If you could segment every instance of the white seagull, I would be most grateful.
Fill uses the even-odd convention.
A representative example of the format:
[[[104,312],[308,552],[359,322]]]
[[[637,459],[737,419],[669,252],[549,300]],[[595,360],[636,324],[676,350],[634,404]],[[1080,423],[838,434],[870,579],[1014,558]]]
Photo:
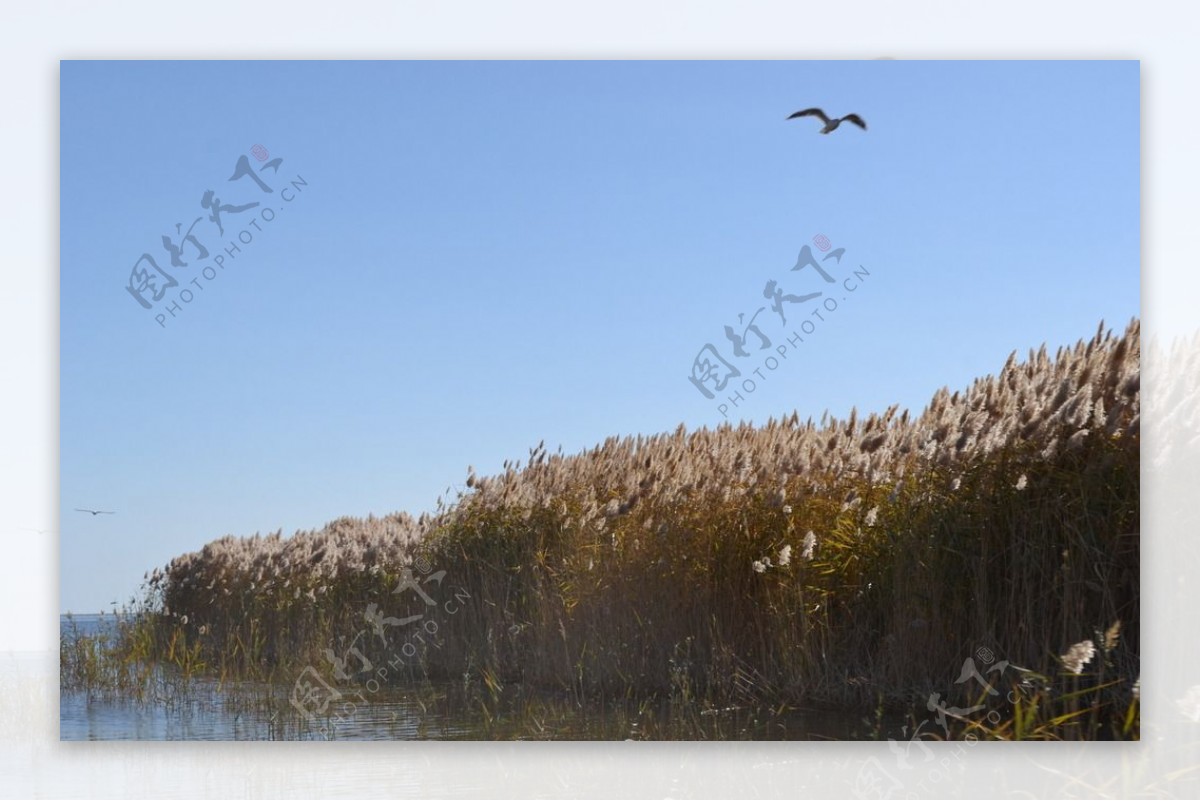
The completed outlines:
[[[94,516],[102,514],[116,514],[112,511],[96,510],[80,508],[75,508],[76,511],[79,511],[92,514]]]
[[[867,130],[867,125],[858,114],[848,114],[843,117],[830,119],[820,108],[809,108],[792,114],[787,119],[793,119],[806,116],[816,116],[825,124],[820,133],[827,134],[838,128],[842,122],[849,122],[857,125],[864,130]]]

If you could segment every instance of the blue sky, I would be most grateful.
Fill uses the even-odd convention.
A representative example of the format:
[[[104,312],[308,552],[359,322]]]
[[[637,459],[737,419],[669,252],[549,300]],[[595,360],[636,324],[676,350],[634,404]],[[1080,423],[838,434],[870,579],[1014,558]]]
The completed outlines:
[[[1011,351],[1087,338],[1102,318],[1118,330],[1139,313],[1139,67],[1137,62],[63,62],[61,66],[61,607],[94,612],[135,593],[145,571],[221,535],[315,528],[338,516],[427,510],[473,466],[486,475],[540,442],[574,452],[611,436],[717,425],[727,418],[687,380],[699,350],[709,342],[742,372],[741,381],[808,318],[815,328],[728,416],[758,422],[796,410],[803,416],[878,410],[896,402],[919,412],[933,391],[997,370]],[[756,318],[773,349],[737,358],[723,328],[762,309],[768,279],[794,294],[825,292],[815,301],[787,306],[788,326],[768,307]],[[124,287],[143,252],[179,283],[147,311]],[[847,125],[824,137],[813,119],[785,121],[788,113],[812,105],[865,117],[869,131]],[[823,265],[837,281],[827,286],[813,270],[790,269],[818,233],[846,254]],[[159,242],[199,217],[193,231],[210,258],[186,246],[176,268]],[[200,204],[207,189],[227,205],[261,204],[222,215],[223,237]],[[209,281],[200,272],[244,231],[252,237]],[[273,191],[265,194],[249,178],[227,181],[241,156]],[[869,272],[851,295],[842,282],[861,266]],[[821,321],[809,316],[828,297],[839,305]],[[116,510],[94,518],[74,507]],[[174,300],[182,311],[154,322]]]

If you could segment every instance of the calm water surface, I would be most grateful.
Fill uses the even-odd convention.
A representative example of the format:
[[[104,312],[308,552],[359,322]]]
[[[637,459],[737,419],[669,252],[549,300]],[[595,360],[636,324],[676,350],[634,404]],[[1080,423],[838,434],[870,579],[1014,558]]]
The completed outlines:
[[[530,739],[585,740],[692,739],[749,740],[774,739],[859,739],[870,736],[871,725],[862,713],[806,710],[771,716],[745,708],[703,709],[694,704],[580,705],[570,699],[528,694],[517,684],[494,693],[476,682],[394,689],[381,687],[338,688],[343,694],[318,716],[306,716],[291,703],[293,685],[255,682],[224,682],[204,677],[185,682],[163,681],[153,697],[137,700],[62,690],[60,700],[60,739],[65,740],[411,740],[444,739],[495,740]],[[113,615],[76,615],[70,624],[64,615],[59,628],[65,638],[77,632],[92,635],[116,630]]]

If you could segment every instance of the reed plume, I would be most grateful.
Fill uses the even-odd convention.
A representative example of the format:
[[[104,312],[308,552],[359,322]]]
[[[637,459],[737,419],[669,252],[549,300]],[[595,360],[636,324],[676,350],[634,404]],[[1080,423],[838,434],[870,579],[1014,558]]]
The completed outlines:
[[[917,697],[943,684],[975,644],[991,643],[1014,663],[1050,669],[1072,632],[1124,620],[1117,658],[1124,675],[1137,677],[1139,586],[1140,323],[1134,319],[1119,336],[1101,326],[1093,337],[1051,354],[1043,347],[958,391],[940,389],[917,416],[893,406],[876,413],[803,420],[795,413],[757,427],[746,424],[615,437],[577,454],[549,453],[543,442],[495,476],[480,477],[469,467],[464,492],[428,517],[340,518],[317,531],[217,540],[151,574],[146,607],[205,645],[208,664],[246,670],[313,660],[362,629],[363,608],[386,601],[403,571],[423,559],[469,598],[465,611],[442,621],[438,644],[420,650],[419,675],[460,678],[465,671],[598,697],[671,692],[685,671],[689,688],[715,701],[738,698],[752,675],[757,698],[864,700],[884,695]],[[368,659],[378,656],[368,638],[359,644]]]

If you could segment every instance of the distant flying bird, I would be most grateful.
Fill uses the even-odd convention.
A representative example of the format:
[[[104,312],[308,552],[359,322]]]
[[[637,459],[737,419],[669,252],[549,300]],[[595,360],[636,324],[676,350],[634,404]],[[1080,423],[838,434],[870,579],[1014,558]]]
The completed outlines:
[[[806,116],[816,116],[825,124],[820,133],[827,134],[838,128],[842,122],[849,122],[859,126],[864,130],[868,129],[866,123],[856,114],[849,114],[843,117],[831,119],[820,108],[809,108],[790,115],[787,119],[793,119]]]
[[[92,514],[94,516],[102,514],[116,514],[112,511],[96,510],[80,508],[75,508],[76,511],[78,511]]]

